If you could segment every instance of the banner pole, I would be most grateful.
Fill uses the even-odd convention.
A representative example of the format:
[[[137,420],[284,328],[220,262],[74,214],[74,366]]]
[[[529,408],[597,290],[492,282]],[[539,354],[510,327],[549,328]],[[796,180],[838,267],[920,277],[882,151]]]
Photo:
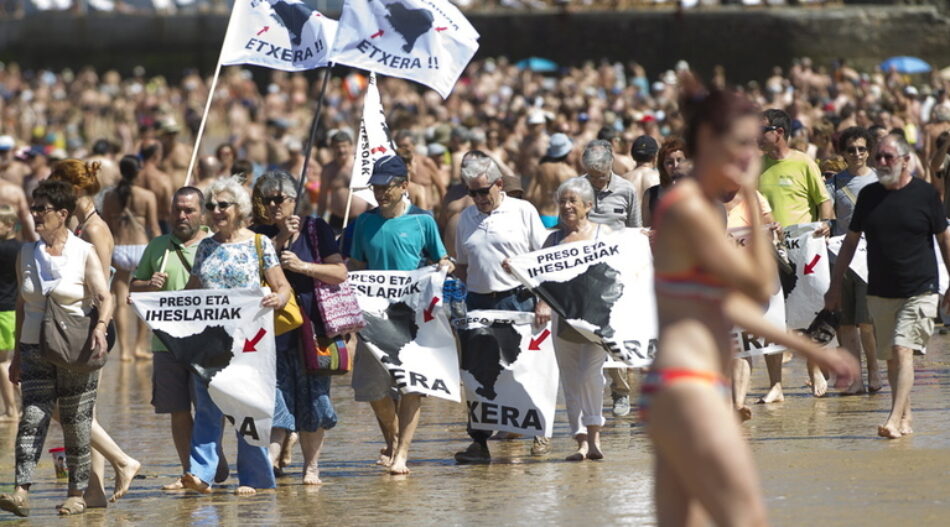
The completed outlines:
[[[219,57],[212,80],[207,100],[196,137],[194,147],[186,174],[186,178],[184,186],[190,186],[192,179],[192,175],[193,171],[199,151],[202,137],[209,113],[214,94],[216,89],[222,65]]]
[[[348,188],[348,197],[343,220],[342,230],[345,231],[348,224],[349,215],[351,207],[352,202],[353,194],[352,188]]]
[[[322,114],[324,103],[325,93],[327,89],[333,65],[331,61],[324,70],[322,85],[318,98],[317,105],[311,125],[309,138],[303,150],[304,158],[304,162],[297,190],[297,197],[294,214],[299,214],[302,201],[303,192],[311,156],[312,149],[316,139],[316,135]]]

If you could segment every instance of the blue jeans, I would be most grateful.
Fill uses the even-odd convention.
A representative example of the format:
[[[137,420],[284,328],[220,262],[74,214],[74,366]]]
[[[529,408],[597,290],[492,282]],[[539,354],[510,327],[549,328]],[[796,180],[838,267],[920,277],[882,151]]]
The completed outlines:
[[[478,310],[501,310],[525,312],[533,312],[536,304],[536,298],[526,291],[519,289],[522,293],[501,294],[480,294],[469,291],[466,300],[466,306],[469,311]],[[468,434],[475,442],[487,447],[487,441],[492,435],[492,431],[472,429],[469,422],[467,429]]]
[[[203,482],[209,484],[213,483],[219,460],[218,452],[223,426],[225,426],[223,413],[212,400],[204,383],[193,376],[195,415],[191,443],[189,472],[197,477]],[[271,462],[266,448],[252,446],[245,441],[242,436],[236,433],[238,446],[237,463],[240,485],[260,489],[275,488],[276,484]]]

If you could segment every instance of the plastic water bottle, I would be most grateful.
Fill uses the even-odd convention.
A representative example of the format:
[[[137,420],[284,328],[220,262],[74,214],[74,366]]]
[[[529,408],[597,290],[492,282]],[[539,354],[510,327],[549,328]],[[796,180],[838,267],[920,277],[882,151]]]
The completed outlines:
[[[453,277],[448,277],[444,283],[443,294],[444,301],[449,305],[449,316],[451,320],[465,318],[467,314],[466,298],[467,296],[467,288],[463,282]]]

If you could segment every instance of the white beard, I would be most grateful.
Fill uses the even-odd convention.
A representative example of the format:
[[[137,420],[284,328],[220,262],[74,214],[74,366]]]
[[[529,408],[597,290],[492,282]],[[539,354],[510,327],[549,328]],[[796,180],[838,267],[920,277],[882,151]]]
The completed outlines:
[[[902,171],[889,168],[879,167],[876,172],[880,183],[886,187],[889,187],[897,184],[900,180]]]

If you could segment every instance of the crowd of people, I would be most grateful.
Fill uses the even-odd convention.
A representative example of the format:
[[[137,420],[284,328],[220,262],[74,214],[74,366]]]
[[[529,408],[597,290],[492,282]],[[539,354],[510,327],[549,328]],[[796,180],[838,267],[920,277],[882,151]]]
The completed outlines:
[[[0,254],[0,293],[4,420],[19,423],[16,453],[16,490],[0,497],[0,509],[27,516],[32,476],[52,416],[63,422],[70,487],[60,515],[106,505],[102,468],[107,458],[117,474],[113,499],[122,498],[142,465],[114,443],[94,418],[98,372],[80,374],[44,359],[40,329],[49,301],[78,312],[97,306],[92,354],[105,354],[114,318],[116,355],[123,361],[152,360],[154,412],[167,415],[183,475],[162,488],[207,493],[230,476],[221,446],[223,419],[201,376],[173,357],[129,311],[128,292],[271,287],[261,305],[279,310],[293,298],[322,331],[313,282],[343,283],[349,270],[410,270],[437,264],[466,283],[468,308],[532,312],[538,325],[555,319],[555,348],[575,450],[568,461],[603,460],[604,393],[608,384],[613,418],[629,415],[635,371],[602,367],[606,354],[562,321],[507,271],[509,258],[558,244],[597,239],[623,229],[643,229],[651,239],[655,265],[660,352],[642,379],[639,418],[657,447],[657,506],[661,523],[679,523],[699,505],[720,524],[758,524],[766,518],[760,488],[738,424],[753,415],[746,403],[751,361],[734,359],[728,332],[737,324],[805,355],[812,394],[824,397],[830,380],[849,394],[879,391],[883,385],[878,359],[886,361],[893,410],[876,433],[893,440],[912,433],[913,354],[926,346],[937,314],[937,253],[950,264],[944,198],[950,173],[950,101],[939,77],[916,85],[894,72],[858,73],[842,61],[829,70],[802,59],[764,81],[729,90],[721,67],[703,87],[683,61],[652,83],[638,64],[589,63],[546,77],[498,59],[472,63],[448,101],[395,78],[379,85],[396,152],[375,162],[369,182],[375,205],[350,194],[363,77],[355,72],[331,81],[320,134],[299,194],[314,86],[305,76],[273,72],[262,91],[247,70],[227,69],[213,98],[203,150],[193,175],[185,173],[208,85],[192,71],[177,86],[139,70],[124,80],[117,72],[29,72],[9,64],[0,71]],[[250,445],[238,434],[239,496],[275,487],[298,441],[304,454],[303,484],[320,485],[319,458],[326,432],[337,424],[328,377],[308,375],[301,365],[299,334],[277,336],[277,400],[270,448]],[[847,354],[768,325],[759,308],[780,284],[782,229],[816,222],[815,236],[845,235],[824,307],[841,315],[838,337]],[[425,404],[421,395],[399,393],[390,375],[357,337],[347,338],[356,355],[351,381],[356,401],[369,402],[385,442],[377,461],[391,474],[409,474],[410,447]],[[488,433],[469,426],[470,445],[454,454],[458,463],[489,463]],[[783,401],[782,353],[765,356],[770,386],[760,403]],[[847,268],[864,233],[867,242],[869,277],[866,283]],[[724,232],[750,227],[749,246],[739,249]],[[533,437],[532,456],[552,452],[551,437]],[[867,382],[856,366],[866,356]]]

